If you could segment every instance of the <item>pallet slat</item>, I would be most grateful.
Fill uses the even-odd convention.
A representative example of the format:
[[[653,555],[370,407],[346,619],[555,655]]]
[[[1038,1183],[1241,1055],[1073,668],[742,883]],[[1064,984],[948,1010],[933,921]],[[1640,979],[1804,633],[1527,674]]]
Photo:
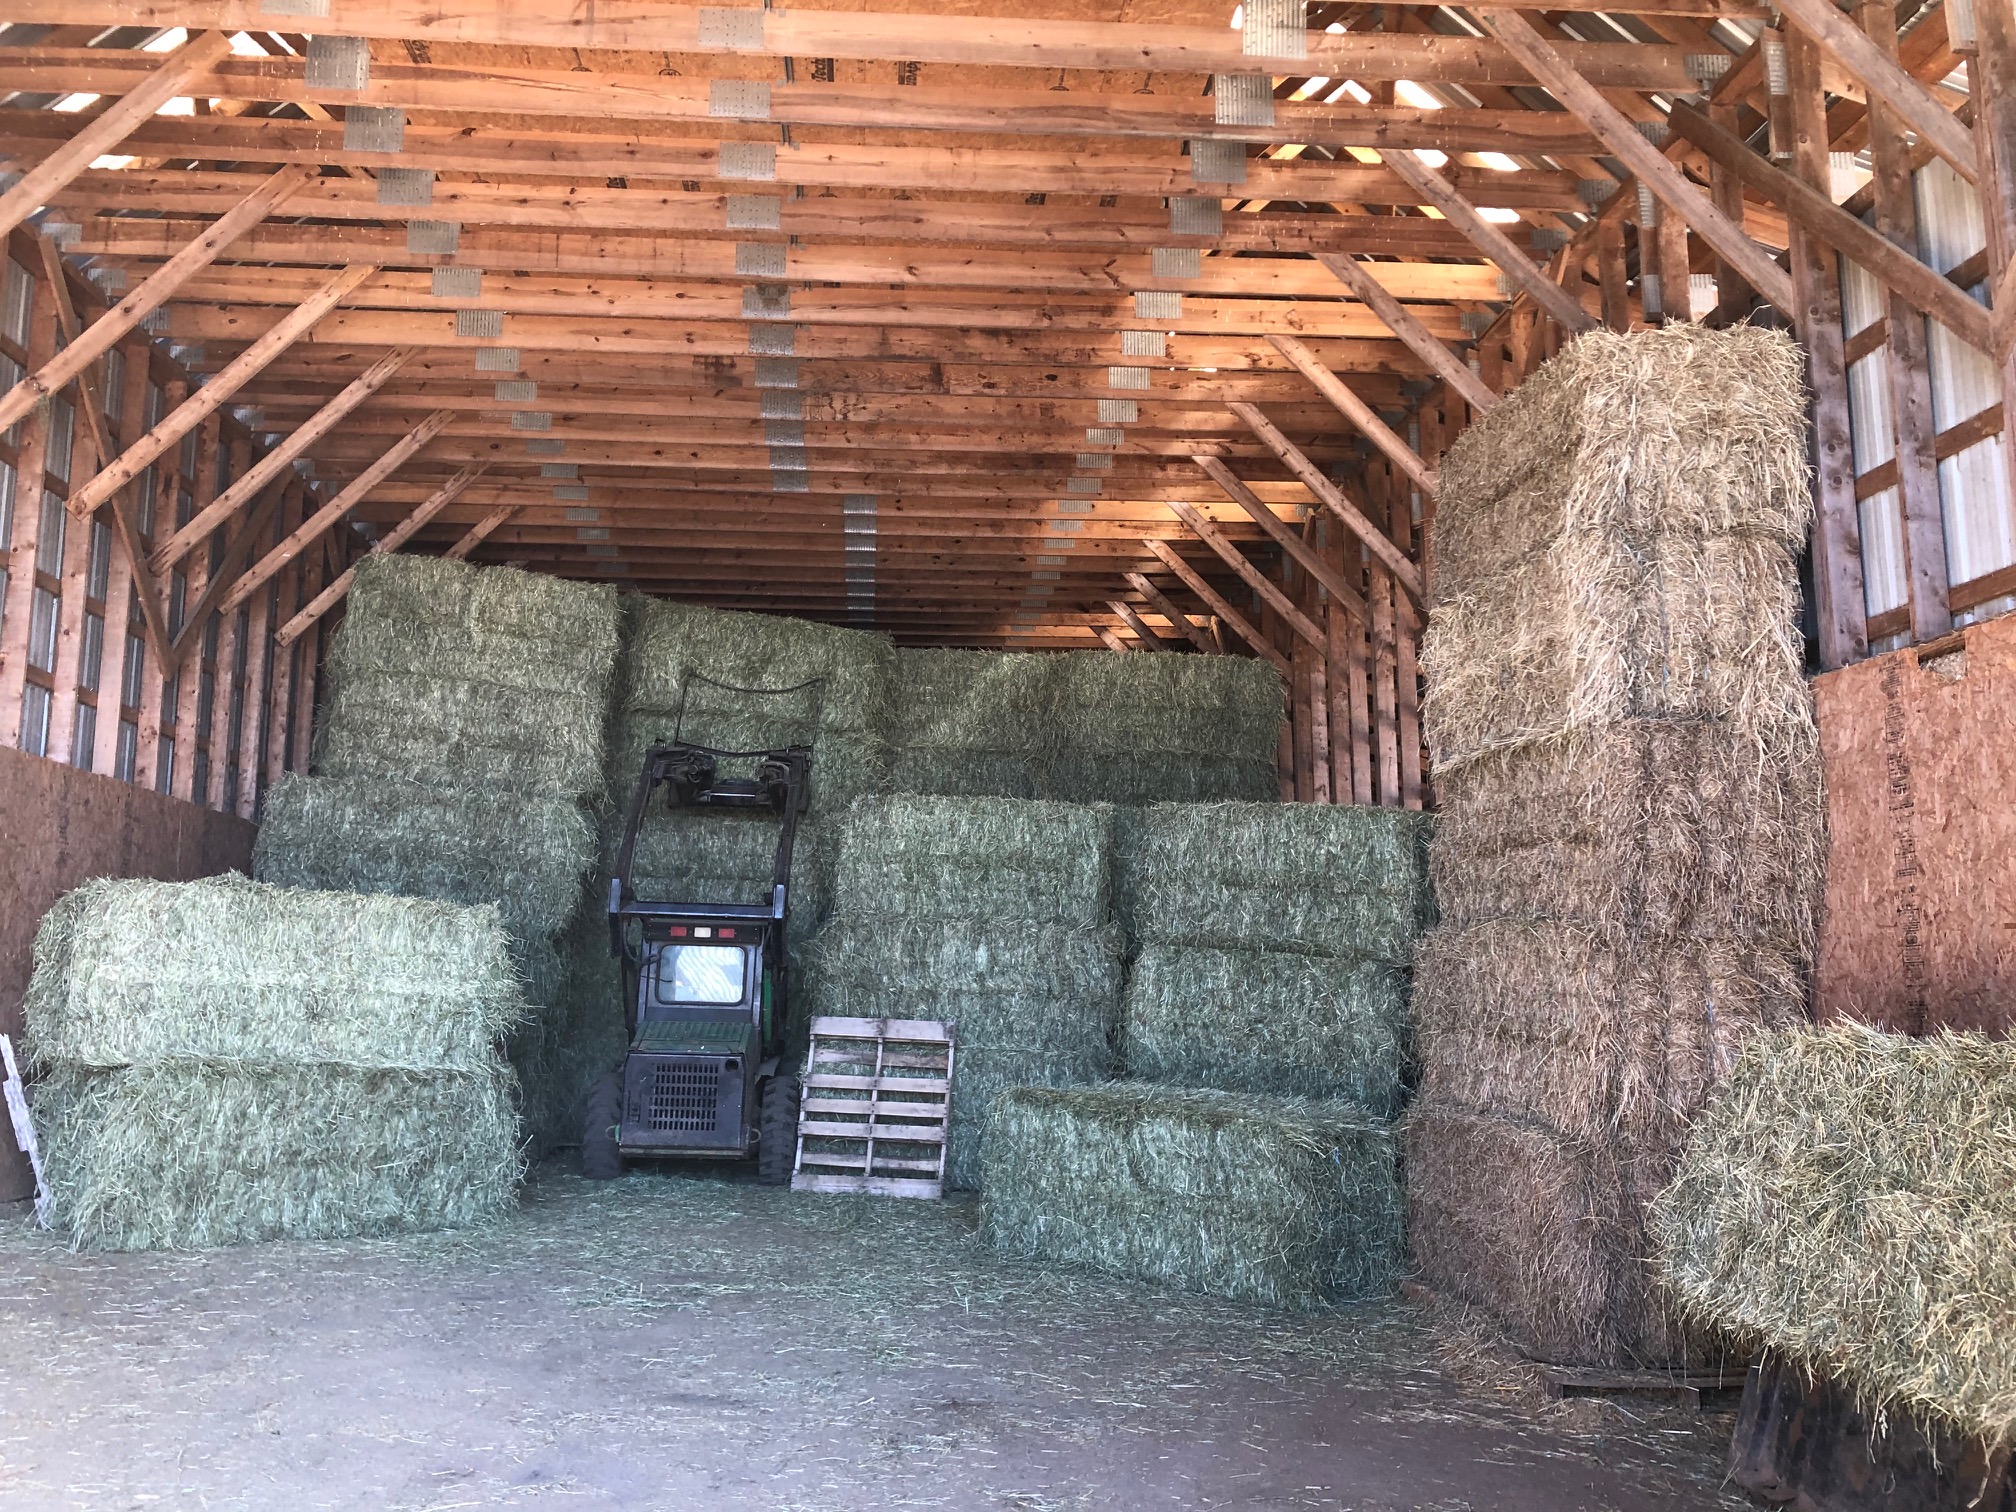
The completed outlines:
[[[950,1026],[934,1021],[861,1019],[823,1017],[813,1020],[803,1082],[793,1190],[933,1198],[941,1196],[949,1113],[953,1042]],[[882,1146],[935,1147],[929,1159],[886,1154]],[[807,1150],[807,1140],[839,1142],[840,1150]]]

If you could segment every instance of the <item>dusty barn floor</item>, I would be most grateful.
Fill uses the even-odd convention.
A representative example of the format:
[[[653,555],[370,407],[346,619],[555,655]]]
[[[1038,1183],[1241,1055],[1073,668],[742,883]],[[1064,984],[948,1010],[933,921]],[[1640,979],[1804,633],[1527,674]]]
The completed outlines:
[[[12,1217],[0,1225],[0,1508],[634,1508],[973,1509],[1296,1508],[1646,1512],[1745,1505],[1720,1485],[1728,1420],[1541,1405],[1398,1303],[1299,1317],[997,1262],[972,1239],[972,1205],[816,1198],[723,1181],[638,1175],[602,1188],[550,1170],[530,1184],[521,1217],[494,1230],[386,1241],[281,1244],[202,1254],[78,1256]]]

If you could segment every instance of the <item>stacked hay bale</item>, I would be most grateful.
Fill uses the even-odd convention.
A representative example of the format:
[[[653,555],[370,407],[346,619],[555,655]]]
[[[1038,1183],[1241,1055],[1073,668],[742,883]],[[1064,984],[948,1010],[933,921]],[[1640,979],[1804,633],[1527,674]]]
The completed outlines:
[[[1990,1459],[2016,1442],[2016,1123],[2016,1042],[1949,1033],[1918,1040],[1846,1025],[1753,1037],[1698,1126],[1672,1184],[1652,1212],[1661,1269],[1689,1316],[1842,1382],[1856,1397],[1930,1416],[1986,1443]]]
[[[318,776],[284,778],[268,796],[254,863],[259,879],[289,887],[388,893],[499,906],[535,1011],[512,1041],[525,1089],[529,1141],[540,1152],[569,1135],[563,1109],[586,1092],[555,1065],[566,1044],[556,940],[572,918],[596,852],[589,805],[601,799],[605,719],[618,646],[618,612],[614,590],[501,568],[481,569],[442,559],[387,554],[360,561],[344,621],[329,655],[328,697],[318,735]]]
[[[996,1248],[1285,1307],[1389,1292],[1401,1251],[1401,1205],[1392,1122],[1402,1102],[1408,960],[1432,910],[1425,863],[1426,819],[1407,811],[1230,803],[1155,806],[1132,815],[1118,868],[1137,951],[1123,998],[1119,1044],[1130,1081],[1099,1088],[1012,1092],[997,1101],[985,1144],[984,1224]]]
[[[34,1113],[53,1200],[53,1221],[87,1248],[146,1249],[455,1227],[499,1216],[510,1204],[519,1172],[511,1074],[496,1045],[525,1013],[497,910],[375,896],[290,891],[227,876],[194,882],[93,881],[64,897],[41,923],[25,1013],[36,1079]]]
[[[1431,1284],[1489,1308],[1538,1357],[1589,1364],[1665,1363],[1685,1354],[1689,1340],[1657,1299],[1646,1259],[1645,1207],[1669,1181],[1688,1127],[1747,1035],[1797,1018],[1813,943],[1822,840],[1815,732],[1802,677],[1796,560],[1809,520],[1799,352],[1775,333],[1679,327],[1631,336],[1588,335],[1550,363],[1453,447],[1442,468],[1424,712],[1442,814],[1430,856],[1443,923],[1424,943],[1413,990],[1422,1090],[1407,1136],[1412,1254]]]
[[[891,690],[891,782],[895,790],[955,796],[1039,797],[1063,801],[1122,804],[1277,798],[1276,754],[1282,711],[1281,681],[1264,662],[1223,656],[1117,656],[1107,652],[1049,654],[899,650]]]
[[[811,945],[804,994],[810,1014],[950,1020],[956,1035],[946,1181],[958,1189],[979,1185],[982,1131],[989,1106],[1005,1088],[1099,1082],[1112,1072],[1111,1040],[1121,981],[1121,937],[1109,923],[1110,814],[1104,808],[1029,801],[905,796],[857,800],[840,825],[836,912]]]

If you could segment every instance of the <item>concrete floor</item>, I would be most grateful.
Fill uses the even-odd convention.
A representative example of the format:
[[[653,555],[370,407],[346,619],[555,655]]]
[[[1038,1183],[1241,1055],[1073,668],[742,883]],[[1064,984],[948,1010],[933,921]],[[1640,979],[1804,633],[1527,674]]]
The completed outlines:
[[[1720,1485],[1728,1419],[1535,1404],[1516,1375],[1494,1374],[1400,1303],[1301,1317],[997,1262],[972,1239],[972,1205],[815,1198],[711,1179],[636,1176],[599,1188],[550,1169],[531,1182],[519,1218],[487,1232],[167,1255],[72,1255],[16,1218],[0,1222],[0,1508],[425,1509],[508,1507],[682,1509],[1064,1509],[1316,1508],[1437,1512],[1675,1512],[1746,1505]]]

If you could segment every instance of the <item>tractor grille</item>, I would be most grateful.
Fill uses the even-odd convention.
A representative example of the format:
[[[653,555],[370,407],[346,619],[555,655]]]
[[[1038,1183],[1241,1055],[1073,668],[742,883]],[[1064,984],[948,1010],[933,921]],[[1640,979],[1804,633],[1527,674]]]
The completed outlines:
[[[654,1069],[646,1115],[648,1129],[654,1132],[711,1132],[715,1129],[720,1076],[719,1062],[673,1062],[659,1064]]]

